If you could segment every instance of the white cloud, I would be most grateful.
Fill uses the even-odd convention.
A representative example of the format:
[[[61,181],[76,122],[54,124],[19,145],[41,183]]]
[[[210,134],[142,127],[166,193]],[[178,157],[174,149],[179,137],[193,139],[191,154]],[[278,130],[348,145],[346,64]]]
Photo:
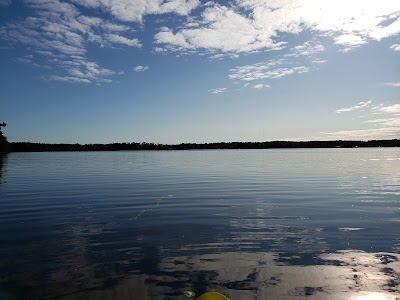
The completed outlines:
[[[323,64],[327,62],[327,60],[317,59],[319,58],[312,60],[311,62],[314,64]]]
[[[194,49],[195,47],[191,45],[190,44],[182,33],[173,34],[171,30],[167,30],[161,31],[155,35],[155,37],[156,43],[161,44],[161,43],[165,44],[169,44],[176,48],[177,49]]]
[[[70,76],[53,76],[49,79],[56,80],[62,80],[58,78],[68,78],[68,81],[80,82],[84,82],[88,83],[91,82],[110,83],[111,81],[108,77],[117,74],[112,70],[100,67],[97,63],[89,61],[82,58],[77,57],[73,59],[75,60],[64,62],[66,61],[60,61],[59,63],[66,71]],[[71,76],[80,80],[75,80],[70,78]]]
[[[56,76],[54,75],[50,77],[50,80],[59,81],[67,82],[78,83],[91,83],[91,81],[87,79],[83,78],[68,76]]]
[[[133,69],[133,71],[137,72],[141,72],[149,70],[149,67],[148,66],[144,66],[138,65],[139,66],[135,66]]]
[[[251,81],[256,80],[271,79],[275,79],[279,78],[293,74],[299,74],[309,72],[310,69],[306,66],[292,66],[290,63],[283,59],[278,60],[273,60],[261,63],[250,65],[241,66],[230,70],[229,78],[235,80]]]
[[[340,50],[340,51],[345,53],[351,51],[360,46],[367,43],[367,40],[363,37],[358,35],[350,34],[344,34],[339,36],[334,39],[335,43],[346,47]]]
[[[369,101],[365,102],[359,102],[358,105],[352,106],[353,107],[343,108],[336,110],[336,113],[350,112],[356,110],[360,109],[365,108],[371,105],[372,101]]]
[[[381,112],[395,114],[399,113],[400,115],[400,104],[392,104],[394,105],[382,106],[377,107],[377,109]]]
[[[400,82],[392,82],[388,83],[385,83],[386,86],[395,87],[400,87]]]
[[[118,19],[122,21],[142,22],[144,16],[149,14],[158,15],[156,14],[174,13],[180,15],[187,15],[195,8],[200,5],[200,0],[171,0],[167,1],[151,0],[76,0],[72,0],[77,4],[85,6],[89,8],[98,8],[111,14]]]
[[[228,58],[232,59],[236,59],[239,58],[239,55],[234,53],[218,53],[220,54],[216,54],[209,57],[209,59],[216,60],[220,60]]]
[[[210,89],[209,92],[211,92],[213,94],[217,94],[225,92],[227,89],[228,88],[216,88],[214,89]]]
[[[128,46],[139,47],[139,48],[143,46],[142,45],[139,41],[139,40],[135,38],[133,39],[129,39],[125,37],[115,34],[106,34],[105,36],[107,40],[113,43],[115,43],[124,44]]]
[[[395,51],[400,52],[400,44],[395,44],[390,47],[390,48],[394,50]]]
[[[384,38],[394,36],[400,33],[400,1],[354,0],[273,0],[269,1],[259,0],[237,0],[226,6],[212,2],[208,3],[200,17],[195,20],[198,27],[183,26],[176,30],[171,30],[166,34],[158,33],[155,37],[156,43],[173,45],[172,50],[179,51],[186,49],[197,49],[216,50],[224,52],[249,52],[270,49],[280,49],[284,44],[279,38],[282,33],[297,34],[307,29],[324,35],[333,37],[335,43],[344,47],[341,52],[350,51],[372,40],[380,40]],[[193,18],[186,24],[193,24]]]
[[[312,41],[308,41],[291,49],[291,53],[286,55],[287,56],[297,56],[295,57],[304,56],[311,56],[317,54],[317,53],[325,51],[325,47],[321,44]]]
[[[175,32],[171,30],[167,31],[161,31],[154,36],[157,44],[169,44],[177,47],[176,50],[191,49],[197,49],[218,50],[224,52],[250,52],[268,48],[270,49],[281,48],[284,42],[274,42],[272,39],[272,33],[263,33],[254,22],[254,21],[238,13],[232,8],[216,4],[212,5],[210,4],[201,15],[201,22],[202,26],[194,28],[187,28],[181,29]]]
[[[395,104],[387,105],[381,104],[372,106],[372,101],[367,101],[365,102],[360,102],[356,105],[351,107],[343,108],[339,109],[334,112],[338,113],[349,112],[362,109],[368,109],[368,110],[373,112],[374,113],[378,112],[379,113],[400,114],[400,104]]]
[[[100,66],[86,57],[90,43],[104,47],[119,44],[134,47],[141,47],[141,44],[137,38],[129,38],[121,34],[127,32],[131,33],[130,27],[99,18],[82,14],[79,7],[67,2],[62,2],[58,0],[26,0],[25,3],[32,13],[25,19],[0,27],[0,36],[4,39],[17,43],[28,45],[30,50],[39,54],[34,62],[46,66],[50,64],[54,73],[49,79],[54,80],[76,82],[101,82],[106,83],[111,81],[108,77],[119,73]],[[26,61],[20,58],[20,62]]]
[[[154,47],[152,52],[154,53],[163,54],[167,54],[168,50],[168,49],[160,47]]]
[[[268,88],[271,86],[267,84],[256,84],[252,86],[254,89],[259,89]]]

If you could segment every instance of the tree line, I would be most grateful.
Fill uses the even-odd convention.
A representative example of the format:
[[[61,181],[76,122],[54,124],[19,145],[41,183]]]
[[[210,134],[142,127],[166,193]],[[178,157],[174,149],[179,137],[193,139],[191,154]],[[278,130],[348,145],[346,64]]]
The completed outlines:
[[[2,128],[6,127],[6,123],[0,121],[0,152],[34,152],[57,151],[110,151],[133,150],[189,150],[212,149],[262,149],[285,148],[344,148],[367,147],[400,147],[400,140],[396,139],[388,140],[352,141],[345,140],[325,141],[276,141],[254,142],[227,142],[205,143],[194,143],[166,144],[148,143],[144,142],[140,143],[135,142],[129,143],[92,144],[55,144],[43,143],[21,142],[15,142],[9,143],[3,133]]]
[[[138,142],[126,143],[96,144],[59,144],[37,143],[24,142],[10,143],[10,149],[14,152],[30,152],[53,151],[110,151],[133,150],[190,150],[213,149],[263,149],[286,148],[345,148],[368,147],[400,147],[400,140],[395,139],[391,140],[350,141],[346,140],[326,141],[276,141],[254,142],[229,142],[207,143],[184,143],[171,145],[167,144],[145,143],[136,143]]]

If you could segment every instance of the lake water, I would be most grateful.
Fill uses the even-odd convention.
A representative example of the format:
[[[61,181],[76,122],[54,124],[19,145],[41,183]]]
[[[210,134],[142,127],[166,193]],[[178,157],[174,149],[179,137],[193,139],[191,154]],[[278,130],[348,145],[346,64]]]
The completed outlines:
[[[364,148],[360,149],[291,149],[192,151],[63,152],[43,153],[12,153],[0,159],[0,299],[188,299],[183,292],[190,291],[198,295],[206,291],[218,291],[233,299],[399,299],[400,245],[400,148]]]

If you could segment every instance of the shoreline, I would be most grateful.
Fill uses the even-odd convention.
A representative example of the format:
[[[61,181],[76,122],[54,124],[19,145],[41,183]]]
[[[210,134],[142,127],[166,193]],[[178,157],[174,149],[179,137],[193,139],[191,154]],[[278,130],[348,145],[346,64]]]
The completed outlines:
[[[392,140],[380,140],[358,141],[343,140],[329,141],[277,141],[255,142],[231,142],[203,143],[199,144],[195,143],[167,144],[145,143],[147,142],[139,143],[134,142],[130,143],[87,144],[73,144],[59,143],[55,144],[45,143],[19,142],[13,142],[9,143],[10,152],[46,152],[69,151],[106,151],[137,150],[202,150],[211,149],[215,150],[234,149],[304,149],[327,148],[357,148],[400,147],[400,139],[394,139]]]

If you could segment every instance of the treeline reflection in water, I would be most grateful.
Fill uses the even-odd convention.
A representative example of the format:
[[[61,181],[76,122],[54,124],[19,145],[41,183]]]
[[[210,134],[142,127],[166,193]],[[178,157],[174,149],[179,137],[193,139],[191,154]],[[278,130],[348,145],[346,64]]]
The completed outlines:
[[[0,184],[1,184],[3,172],[4,165],[6,164],[7,154],[8,153],[4,153],[0,152]]]
[[[247,152],[235,153],[224,162],[220,153],[174,154],[158,157],[153,154],[109,154],[24,154],[12,153],[0,160],[2,168],[0,182],[0,299],[187,299],[184,291],[192,291],[197,295],[210,290],[218,291],[233,299],[350,299],[354,300],[387,299],[394,300],[399,298],[400,237],[395,225],[399,223],[399,175],[392,172],[399,166],[400,152],[380,154],[354,153],[366,164],[361,171],[359,161],[346,171],[347,162],[325,162],[329,167],[321,166],[318,180],[313,176],[311,186],[304,178],[293,183],[290,176],[310,155],[323,161],[320,153],[296,154],[296,159],[279,155],[272,157],[261,152],[250,159]],[[370,172],[368,185],[359,181],[364,177],[365,166],[374,166],[375,175]],[[271,172],[267,179],[253,173],[268,166]],[[285,174],[277,172],[276,166],[283,166],[279,159],[288,161]],[[307,168],[300,171],[307,178]],[[230,168],[219,173],[225,164]],[[40,170],[36,169],[42,164],[46,165]],[[232,160],[239,162],[233,167]]]

